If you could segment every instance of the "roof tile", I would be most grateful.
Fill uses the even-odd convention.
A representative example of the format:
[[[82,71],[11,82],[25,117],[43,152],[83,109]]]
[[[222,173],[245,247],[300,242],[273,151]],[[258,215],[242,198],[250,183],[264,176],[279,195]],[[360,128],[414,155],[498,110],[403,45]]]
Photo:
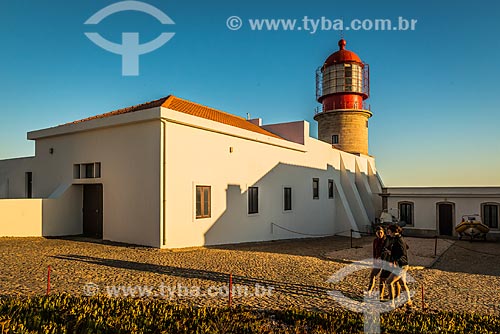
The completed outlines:
[[[237,116],[212,108],[193,102],[170,95],[160,99],[137,105],[90,117],[72,122],[67,124],[76,124],[96,119],[100,119],[128,113],[135,112],[151,108],[162,107],[199,117],[218,122],[224,124],[247,130],[269,136],[281,139],[283,138],[266,130],[255,124],[251,123],[242,117]]]

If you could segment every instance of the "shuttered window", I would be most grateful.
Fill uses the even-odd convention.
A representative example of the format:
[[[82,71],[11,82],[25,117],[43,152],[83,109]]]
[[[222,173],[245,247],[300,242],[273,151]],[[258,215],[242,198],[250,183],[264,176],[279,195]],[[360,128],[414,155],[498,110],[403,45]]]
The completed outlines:
[[[258,213],[258,187],[249,187],[248,190],[248,214],[253,214]]]
[[[196,186],[196,219],[205,218],[209,218],[211,215],[211,186]]]

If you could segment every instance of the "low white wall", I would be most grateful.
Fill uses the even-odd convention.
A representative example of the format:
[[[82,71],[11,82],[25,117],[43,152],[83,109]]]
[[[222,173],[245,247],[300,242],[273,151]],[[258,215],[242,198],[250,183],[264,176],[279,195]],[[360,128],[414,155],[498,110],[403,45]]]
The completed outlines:
[[[0,202],[0,237],[38,237],[42,236],[42,199],[2,199]]]
[[[61,191],[62,193],[43,200],[43,236],[55,236],[78,235],[83,234],[82,209],[83,198],[81,185],[63,185]]]

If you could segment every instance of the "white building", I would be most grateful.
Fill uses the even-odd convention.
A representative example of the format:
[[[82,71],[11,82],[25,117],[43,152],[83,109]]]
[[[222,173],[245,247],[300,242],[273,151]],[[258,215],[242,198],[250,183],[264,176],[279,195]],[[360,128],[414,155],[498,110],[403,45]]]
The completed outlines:
[[[500,196],[500,187],[414,187],[398,188],[394,187],[383,189],[383,206],[406,222],[405,235],[428,236],[458,236],[455,228],[461,221],[463,216],[470,216],[476,214],[481,215],[481,221],[490,228],[489,238],[500,239],[499,218]]]
[[[309,136],[309,124],[304,121],[261,126],[259,120],[248,120],[172,96],[163,99],[60,126],[28,133],[28,138],[35,141],[36,157],[1,161],[0,166],[2,197],[11,200],[0,200],[1,234],[24,236],[88,235],[115,241],[159,247],[181,247],[301,237],[308,235],[328,235],[367,228],[380,208],[378,194],[381,190],[373,157],[345,153]]]
[[[500,188],[397,188],[385,189],[378,176],[374,158],[368,155],[368,120],[373,114],[365,102],[369,95],[368,66],[354,53],[345,49],[345,41],[341,40],[337,51],[328,58],[318,72],[317,100],[323,105],[316,115],[320,141],[309,136],[309,124],[304,121],[265,125],[259,119],[249,120],[173,96],[55,127],[28,133],[28,139],[35,141],[35,157],[0,161],[0,236],[55,236],[82,235],[114,241],[165,248],[196,246],[341,234],[357,231],[367,231],[383,209],[398,209],[396,215],[410,223],[406,232],[423,235],[450,234],[450,227],[457,224],[462,214],[481,213],[494,232],[498,231]]]

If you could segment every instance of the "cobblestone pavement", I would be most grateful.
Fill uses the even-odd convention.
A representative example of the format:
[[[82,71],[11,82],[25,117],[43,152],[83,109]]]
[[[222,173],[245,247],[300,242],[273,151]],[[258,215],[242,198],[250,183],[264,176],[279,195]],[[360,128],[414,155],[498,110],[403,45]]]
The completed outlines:
[[[230,272],[233,276],[234,292],[233,303],[272,309],[291,307],[316,310],[327,310],[338,306],[327,293],[335,289],[354,299],[362,300],[368,277],[369,269],[356,272],[335,285],[327,282],[331,275],[346,266],[345,262],[326,258],[328,253],[350,248],[350,239],[340,237],[295,240],[176,250],[163,250],[93,241],[84,239],[0,238],[0,295],[20,295],[45,294],[47,284],[47,267],[51,266],[51,293],[65,292],[78,295],[96,293],[123,296],[127,294],[152,296],[177,302],[199,305],[226,305]],[[410,287],[415,291],[414,302],[416,309],[421,305],[421,286],[424,286],[425,302],[430,310],[464,311],[500,315],[500,243],[455,241],[430,268],[409,271],[416,281]],[[370,246],[372,238],[355,239],[355,246]]]
[[[427,267],[431,267],[441,255],[449,249],[455,242],[454,240],[450,240],[429,238],[416,238],[406,237],[405,241],[408,247],[408,253],[409,265],[415,269]],[[325,254],[325,257],[332,260],[351,262],[364,260],[372,257],[373,249],[372,244],[368,243],[361,247],[359,246],[350,248],[329,252]]]

